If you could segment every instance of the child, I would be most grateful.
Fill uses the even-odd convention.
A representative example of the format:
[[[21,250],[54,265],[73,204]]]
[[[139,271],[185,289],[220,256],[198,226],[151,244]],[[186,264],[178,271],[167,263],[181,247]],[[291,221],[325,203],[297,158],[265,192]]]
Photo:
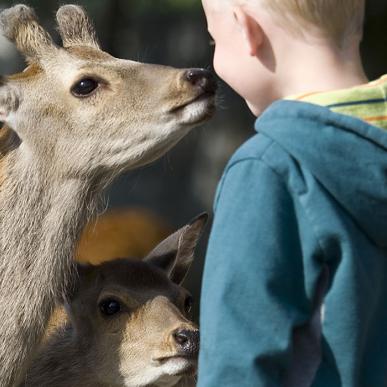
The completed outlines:
[[[214,64],[217,73],[245,99],[252,112],[259,117],[256,123],[257,134],[244,144],[232,157],[220,182],[215,203],[215,217],[206,259],[201,308],[201,348],[198,383],[200,387],[280,387],[387,387],[387,132],[387,77],[368,84],[361,64],[359,51],[364,13],[364,0],[203,0],[209,30],[216,44]]]

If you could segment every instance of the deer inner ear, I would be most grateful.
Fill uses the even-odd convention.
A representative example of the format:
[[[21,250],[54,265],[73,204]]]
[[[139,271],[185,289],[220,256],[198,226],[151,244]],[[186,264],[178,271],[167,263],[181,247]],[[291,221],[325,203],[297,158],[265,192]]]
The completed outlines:
[[[158,256],[154,256],[148,259],[147,260],[148,263],[159,268],[160,269],[166,272],[166,273],[169,277],[171,275],[173,270],[176,263],[177,251],[172,251],[165,254]]]

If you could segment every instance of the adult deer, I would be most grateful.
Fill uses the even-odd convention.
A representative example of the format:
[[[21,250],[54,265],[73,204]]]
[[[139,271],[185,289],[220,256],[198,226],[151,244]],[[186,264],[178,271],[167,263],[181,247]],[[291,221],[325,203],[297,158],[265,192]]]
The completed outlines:
[[[69,285],[73,276],[73,252],[81,229],[94,210],[103,190],[120,172],[149,163],[164,154],[195,125],[209,118],[214,110],[215,82],[208,72],[201,70],[180,70],[117,59],[100,50],[93,27],[84,11],[79,6],[67,5],[58,9],[57,20],[64,47],[58,47],[38,22],[34,12],[24,5],[18,5],[0,13],[1,30],[27,59],[29,65],[24,72],[3,80],[0,89],[0,118],[5,124],[0,133],[1,171],[0,184],[0,385],[4,387],[18,385],[42,337],[48,319],[56,301]]]
[[[27,374],[24,383],[19,387],[74,387],[133,387],[150,386],[155,387],[192,386],[196,384],[193,376],[196,372],[199,343],[199,330],[191,320],[192,297],[181,285],[193,260],[195,247],[207,219],[207,215],[202,215],[164,240],[142,261],[138,259],[120,259],[104,263],[98,266],[86,265],[78,265],[79,276],[67,298],[67,312],[71,323],[51,335],[49,341],[43,345]]]

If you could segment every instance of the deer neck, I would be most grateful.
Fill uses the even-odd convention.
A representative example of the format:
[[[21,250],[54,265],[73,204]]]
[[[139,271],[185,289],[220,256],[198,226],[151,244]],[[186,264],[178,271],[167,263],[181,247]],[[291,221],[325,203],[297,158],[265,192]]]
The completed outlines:
[[[87,387],[118,387],[116,386],[108,386],[98,383],[94,375],[95,369],[95,364],[90,363],[87,356],[89,349],[90,343],[86,340],[77,336],[69,324],[67,326],[53,334],[43,346],[34,360],[33,365],[27,372],[27,376],[22,385],[24,387],[33,387],[37,386],[46,387],[51,387],[54,383],[56,387],[68,387],[72,386]]]
[[[11,268],[14,276],[18,273],[28,274],[27,280],[37,281],[39,276],[58,274],[57,271],[64,271],[63,276],[73,255],[74,246],[77,240],[80,230],[95,207],[96,194],[91,192],[91,183],[79,178],[54,177],[53,171],[42,165],[28,163],[25,158],[19,158],[14,153],[11,160],[7,160],[6,174],[0,190],[0,226],[2,231],[0,237],[0,286],[7,278],[3,269]],[[40,274],[33,277],[33,273]],[[60,277],[56,279],[65,279]]]
[[[6,344],[14,349],[9,351],[0,344],[0,381],[2,386],[10,386],[19,381],[39,343],[55,302],[71,280],[73,251],[80,231],[93,208],[96,200],[96,195],[91,193],[91,184],[76,178],[55,177],[51,166],[32,162],[25,155],[21,156],[18,148],[10,154],[4,162],[5,168],[4,179],[0,189],[0,306],[0,319],[2,326],[0,333],[0,342]],[[7,302],[10,296],[13,302]]]

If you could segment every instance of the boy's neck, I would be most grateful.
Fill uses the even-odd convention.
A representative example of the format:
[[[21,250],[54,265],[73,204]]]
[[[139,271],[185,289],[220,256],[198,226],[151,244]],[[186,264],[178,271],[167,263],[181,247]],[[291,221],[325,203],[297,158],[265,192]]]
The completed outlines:
[[[278,88],[280,96],[280,98],[314,92],[335,90],[348,88],[369,82],[368,81],[362,65],[359,51],[357,47],[343,52],[328,47],[303,44],[301,47],[294,46],[291,55],[287,55],[286,60],[277,62],[282,64],[278,71],[280,84]]]

